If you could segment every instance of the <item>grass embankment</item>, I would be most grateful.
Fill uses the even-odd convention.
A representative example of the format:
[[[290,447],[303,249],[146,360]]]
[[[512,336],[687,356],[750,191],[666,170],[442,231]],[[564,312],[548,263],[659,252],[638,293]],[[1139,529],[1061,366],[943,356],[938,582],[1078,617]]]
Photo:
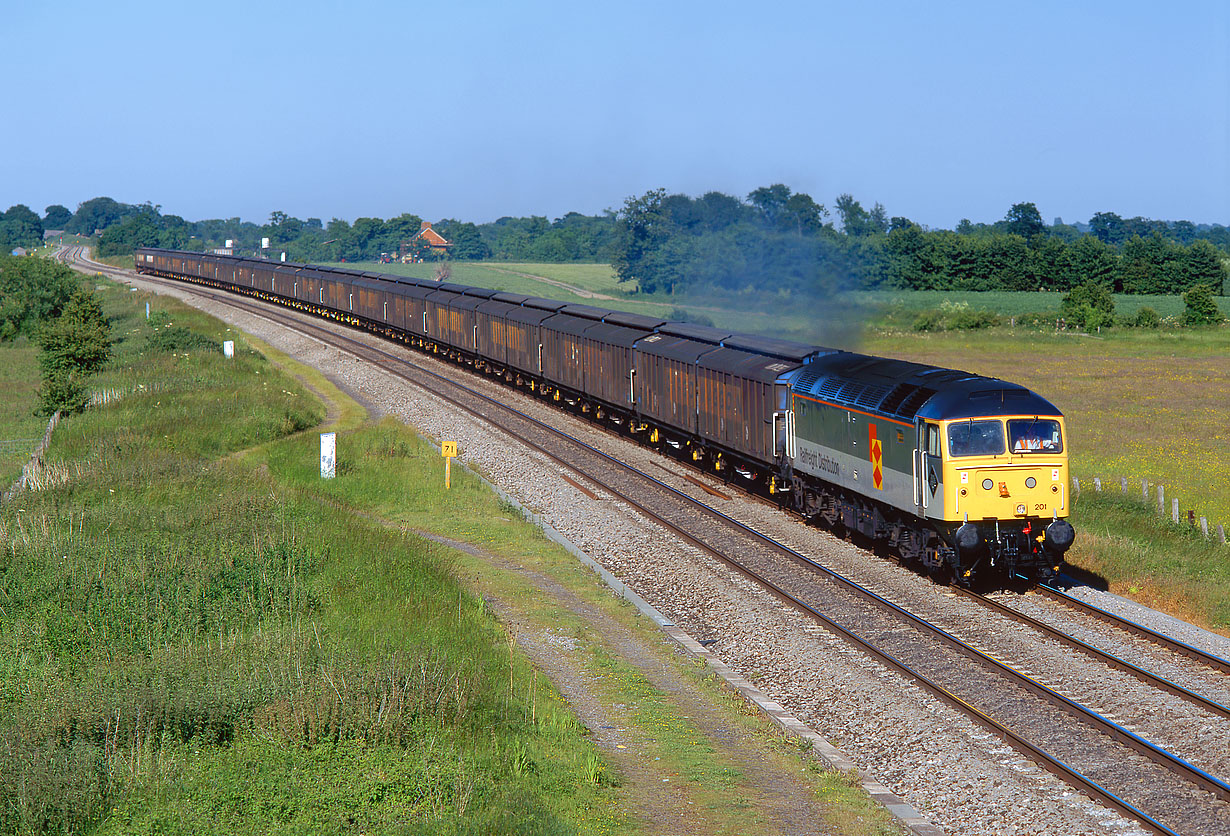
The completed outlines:
[[[476,591],[516,603],[518,621],[577,641],[600,692],[626,712],[629,737],[680,778],[700,820],[717,832],[761,832],[739,776],[636,670],[610,654],[583,621],[535,595],[520,572],[493,572],[485,560],[406,534],[402,526],[434,530],[562,577],[574,594],[654,635],[566,555],[463,472],[444,493],[437,450],[397,424],[365,425],[360,409],[313,372],[300,373],[312,387],[332,395],[341,456],[339,479],[326,483],[317,478],[318,424],[326,413],[317,400],[239,337],[234,361],[211,349],[233,333],[197,312],[159,298],[151,325],[143,317],[145,296],[107,285],[102,293],[118,342],[115,359],[94,385],[123,392],[119,400],[62,423],[51,449],[50,485],[0,511],[0,832],[333,832],[636,833],[622,787],[560,696],[518,651]],[[807,779],[843,833],[896,833],[895,825],[843,776],[820,773],[784,746],[778,756]],[[771,734],[727,697],[728,721]],[[693,667],[691,676],[715,695],[719,690]],[[663,646],[663,664],[679,664]]]
[[[283,490],[265,469],[231,454],[316,425],[325,414],[317,400],[241,342],[233,362],[172,330],[187,324],[220,340],[222,327],[182,308],[161,323],[170,350],[156,352],[133,293],[104,292],[119,342],[116,359],[97,385],[121,389],[126,397],[63,423],[51,448],[53,487],[27,495],[0,515],[0,704],[0,831],[76,831],[285,832],[359,830],[551,832],[592,816],[597,829],[621,830],[610,787],[583,777],[593,750],[564,706],[540,689],[532,706],[523,665],[514,660],[502,629],[456,581],[449,552],[359,518],[306,492]]]

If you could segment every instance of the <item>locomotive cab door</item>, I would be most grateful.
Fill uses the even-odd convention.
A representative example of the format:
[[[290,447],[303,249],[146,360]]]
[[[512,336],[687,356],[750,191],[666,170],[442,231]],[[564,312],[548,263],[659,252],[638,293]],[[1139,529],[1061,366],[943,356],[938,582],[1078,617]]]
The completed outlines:
[[[939,425],[918,418],[916,423],[918,443],[913,455],[914,499],[919,515],[926,517],[943,517],[943,498],[942,487],[943,465],[940,431]]]

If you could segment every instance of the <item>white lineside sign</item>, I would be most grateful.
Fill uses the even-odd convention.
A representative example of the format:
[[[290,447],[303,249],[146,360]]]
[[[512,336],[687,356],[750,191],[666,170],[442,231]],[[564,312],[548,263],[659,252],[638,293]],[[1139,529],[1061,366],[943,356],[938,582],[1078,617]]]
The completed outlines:
[[[334,432],[320,434],[321,443],[320,450],[320,466],[321,478],[328,479],[336,478],[336,436]]]
[[[234,341],[228,340],[223,342],[223,352],[225,358],[233,358],[234,354]]]

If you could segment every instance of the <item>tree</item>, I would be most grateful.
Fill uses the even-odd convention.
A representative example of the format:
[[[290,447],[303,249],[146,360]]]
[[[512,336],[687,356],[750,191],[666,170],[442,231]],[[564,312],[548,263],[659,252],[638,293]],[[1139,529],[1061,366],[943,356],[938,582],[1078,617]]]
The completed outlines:
[[[1221,312],[1216,300],[1213,289],[1206,285],[1198,285],[1181,294],[1185,304],[1183,319],[1185,325],[1194,326],[1213,325],[1224,321],[1225,317]]]
[[[1004,219],[1005,223],[1005,232],[1018,235],[1030,242],[1035,236],[1044,235],[1046,228],[1039,211],[1035,204],[1031,202],[1014,204],[1009,210]]]
[[[70,221],[65,227],[65,232],[89,236],[94,234],[95,229],[105,229],[126,217],[140,211],[139,207],[118,202],[108,197],[99,197],[87,201],[79,205],[77,210]]]
[[[789,197],[783,207],[782,213],[779,219],[779,225],[792,229],[800,237],[806,233],[817,233],[825,224],[824,220],[828,213],[826,208],[821,204],[817,204],[810,196],[804,193],[795,193]]]
[[[480,260],[490,257],[490,248],[483,240],[476,225],[472,223],[452,220],[441,221],[441,233],[452,245],[449,254],[451,258],[458,260]]]
[[[652,292],[662,285],[662,276],[656,275],[656,258],[673,234],[670,222],[663,212],[662,207],[667,195],[665,188],[658,188],[647,192],[639,197],[629,197],[617,217],[617,233],[612,263],[619,282],[636,281],[645,292]]]
[[[871,216],[852,195],[845,193],[838,196],[835,203],[839,215],[841,219],[843,232],[848,236],[855,237],[861,237],[871,234],[873,230],[873,224]]]
[[[87,379],[103,367],[110,355],[110,339],[109,328],[101,306],[94,294],[80,287],[68,301],[60,315],[38,331],[39,359],[43,382],[40,392],[39,414],[50,415],[57,411],[69,413],[82,411],[88,401]]]
[[[43,225],[39,216],[23,204],[18,204],[11,207],[5,212],[0,215],[0,239],[11,245],[19,245],[32,248],[41,244],[43,235]]]
[[[62,205],[54,204],[46,207],[43,222],[44,229],[64,229],[73,216],[72,212]]]
[[[1195,240],[1187,249],[1185,255],[1185,286],[1204,285],[1214,289],[1222,288],[1227,278],[1227,273],[1223,259],[1223,253],[1207,240]]]
[[[1112,212],[1099,212],[1092,216],[1089,222],[1091,234],[1104,243],[1116,246],[1124,242],[1127,238],[1124,222],[1120,216]]]
[[[40,258],[16,258],[5,255],[0,257],[0,341],[7,341],[22,333],[32,337],[42,322],[58,315],[80,284],[80,276],[62,263]]]
[[[783,212],[791,195],[791,190],[783,184],[778,183],[770,186],[757,188],[747,195],[748,201],[759,210],[766,221],[770,225],[775,225]]]

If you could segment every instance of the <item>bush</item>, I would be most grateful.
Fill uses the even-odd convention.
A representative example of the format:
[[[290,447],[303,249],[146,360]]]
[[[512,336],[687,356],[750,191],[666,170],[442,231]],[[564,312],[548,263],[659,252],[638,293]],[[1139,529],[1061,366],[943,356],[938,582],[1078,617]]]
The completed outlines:
[[[1161,324],[1161,317],[1153,308],[1145,306],[1139,309],[1132,323],[1133,326],[1139,328],[1158,328]]]
[[[1108,327],[1114,324],[1114,301],[1109,289],[1104,285],[1091,281],[1075,287],[1064,296],[1061,307],[1061,312],[1068,324],[1089,331],[1097,330],[1102,327]]]
[[[686,322],[711,327],[714,325],[713,320],[702,314],[693,313],[684,308],[674,307],[667,315],[668,319],[678,322]]]
[[[45,325],[39,332],[37,338],[40,348],[39,362],[42,372],[43,384],[39,392],[40,401],[39,414],[50,415],[58,411],[69,414],[82,411],[90,398],[85,383],[87,378],[101,369],[111,354],[110,330],[100,304],[92,292],[80,288],[69,299],[60,316]]]
[[[210,352],[218,352],[220,348],[216,340],[180,326],[170,326],[154,332],[149,338],[148,345],[152,350],[174,353],[186,353],[203,351]]]
[[[1196,285],[1181,295],[1186,305],[1183,317],[1184,325],[1193,326],[1213,325],[1220,323],[1224,319],[1211,288],[1205,285]]]
[[[1002,323],[1000,317],[992,311],[981,309],[971,309],[967,302],[952,303],[945,300],[938,309],[934,308],[920,311],[914,321],[914,330],[923,332],[955,330],[973,330],[996,326]]]

